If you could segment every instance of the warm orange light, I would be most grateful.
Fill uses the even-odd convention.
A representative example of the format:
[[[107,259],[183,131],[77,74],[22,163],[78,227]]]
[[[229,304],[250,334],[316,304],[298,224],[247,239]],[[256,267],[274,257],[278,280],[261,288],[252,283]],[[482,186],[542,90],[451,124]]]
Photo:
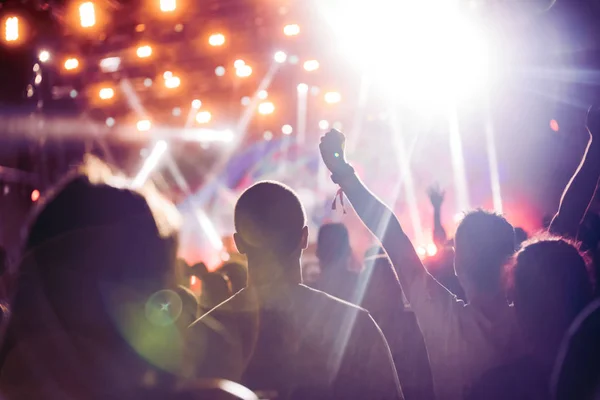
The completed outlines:
[[[274,112],[275,108],[273,103],[271,102],[264,102],[259,104],[258,109],[259,114],[266,115],[272,114]]]
[[[160,0],[160,10],[163,12],[171,12],[175,10],[177,5],[176,4],[176,0]]]
[[[143,120],[139,120],[136,125],[137,129],[141,132],[144,131],[148,131],[150,130],[152,125],[150,121],[151,120],[144,119]]]
[[[201,111],[197,113],[196,117],[196,121],[200,124],[205,124],[211,121],[212,117],[211,113],[208,111]]]
[[[209,44],[216,47],[218,46],[222,46],[225,42],[225,37],[223,34],[219,33],[214,33],[216,34],[212,34],[209,38]]]
[[[165,86],[170,89],[179,87],[181,82],[179,77],[175,76],[171,76],[166,79],[165,80]]]
[[[341,100],[341,94],[338,92],[327,92],[326,94],[325,92],[324,98],[325,102],[330,104],[339,103]]]
[[[300,33],[300,29],[299,25],[295,24],[289,24],[284,27],[283,31],[286,36],[295,36],[299,34]]]
[[[100,99],[105,100],[111,99],[113,98],[115,93],[113,88],[107,87],[100,89],[99,94]]]
[[[148,45],[144,45],[137,48],[136,53],[139,58],[146,58],[151,56],[152,54],[152,47]]]
[[[79,11],[80,23],[81,27],[86,28],[93,27],[96,23],[95,7],[92,2],[88,1],[83,3],[79,6]]]
[[[71,71],[69,70],[74,70],[78,68],[79,66],[79,62],[77,58],[70,58],[65,61],[64,66],[65,69]]]
[[[318,69],[320,65],[318,61],[316,60],[309,60],[304,63],[304,69],[309,72],[310,72],[314,71]]]
[[[248,77],[252,74],[252,69],[249,65],[245,65],[241,67],[236,69],[236,75],[243,78]]]
[[[8,42],[13,42],[19,40],[19,18],[15,16],[11,16],[5,20],[5,40]]]
[[[31,192],[31,201],[33,202],[35,202],[40,198],[40,194],[39,190],[36,189]]]

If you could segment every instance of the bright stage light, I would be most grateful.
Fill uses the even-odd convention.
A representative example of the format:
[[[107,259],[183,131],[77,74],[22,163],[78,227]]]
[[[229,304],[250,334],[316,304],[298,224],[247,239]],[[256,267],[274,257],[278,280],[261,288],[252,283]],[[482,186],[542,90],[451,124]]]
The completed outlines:
[[[280,63],[280,64],[285,62],[287,59],[287,55],[285,52],[281,51],[277,51],[274,56],[274,58],[275,62]]]
[[[44,63],[50,60],[50,55],[49,51],[45,50],[41,50],[38,55],[38,58],[40,62]]]
[[[202,104],[201,100],[197,99],[194,99],[191,104],[193,109],[198,109],[200,108]]]
[[[236,75],[243,78],[248,77],[252,74],[252,69],[251,67],[247,65],[243,65],[243,66],[237,69],[236,71]]]
[[[107,88],[101,88],[99,92],[99,95],[100,99],[105,100],[111,99],[113,98],[115,93],[113,88],[105,87]]]
[[[79,6],[79,11],[80,23],[81,27],[86,28],[93,27],[96,23],[95,7],[93,3],[88,1],[83,3]]]
[[[303,83],[301,83],[297,85],[297,91],[300,93],[307,93],[309,88],[307,84]]]
[[[329,122],[326,120],[323,120],[319,121],[319,128],[322,130],[327,130],[329,127]]]
[[[317,70],[319,67],[319,62],[316,60],[309,60],[305,62],[303,66],[306,71],[311,72]]]
[[[70,58],[66,60],[64,64],[64,68],[69,71],[77,69],[79,66],[79,62],[77,58]]]
[[[163,12],[171,12],[175,10],[176,8],[176,0],[160,0],[160,10]]]
[[[8,42],[13,42],[19,40],[19,19],[16,15],[5,19],[5,40]]]
[[[293,129],[291,125],[287,124],[282,126],[282,133],[285,135],[291,135],[293,131]]]
[[[210,45],[215,47],[222,46],[225,42],[225,37],[223,34],[219,33],[214,33],[216,34],[212,34],[209,38],[209,43]]]
[[[341,100],[341,94],[338,92],[328,92],[324,94],[324,99],[326,103],[331,104],[339,103]]]
[[[295,24],[288,24],[290,25],[286,25],[283,29],[284,34],[287,36],[295,36],[299,34],[300,33],[300,29],[299,25]]]
[[[119,69],[121,62],[121,61],[120,57],[108,57],[103,59],[102,59],[99,64],[101,71],[105,73],[111,73],[115,72]]]
[[[321,12],[330,24],[338,39],[337,45],[351,58],[350,63],[357,66],[378,89],[383,89],[394,102],[413,107],[430,109],[434,106],[446,107],[456,101],[474,94],[476,90],[484,88],[489,78],[490,58],[484,32],[459,13],[459,9],[453,1],[422,0],[418,1],[401,0],[392,2],[385,0],[371,0],[365,14],[365,0],[348,0],[327,9],[333,2],[323,2]],[[356,29],[356,21],[361,21],[362,30]],[[393,39],[393,49],[389,46]]]
[[[258,92],[257,97],[262,100],[266,99],[268,96],[268,92],[266,90],[262,90]]]
[[[139,120],[136,125],[137,129],[141,132],[148,131],[151,129],[152,125],[150,120],[144,119],[143,120]]]
[[[31,200],[32,202],[36,202],[40,197],[40,193],[39,190],[35,189],[31,192]]]
[[[153,51],[151,46],[147,45],[143,45],[143,46],[138,47],[136,51],[137,57],[142,58],[146,58],[151,56]]]
[[[212,118],[212,116],[210,112],[208,111],[202,111],[197,113],[196,118],[197,123],[201,124],[205,124],[210,122]]]
[[[171,89],[179,87],[181,83],[180,78],[176,76],[172,76],[166,79],[165,80],[165,87]]]
[[[245,61],[241,59],[238,59],[234,61],[234,68],[238,69],[241,68],[246,65]]]
[[[429,244],[427,247],[426,251],[428,256],[431,257],[435,256],[437,254],[438,250],[436,245],[434,244]]]
[[[268,115],[273,113],[275,109],[274,104],[271,102],[264,102],[259,104],[258,109],[259,114],[264,115]]]

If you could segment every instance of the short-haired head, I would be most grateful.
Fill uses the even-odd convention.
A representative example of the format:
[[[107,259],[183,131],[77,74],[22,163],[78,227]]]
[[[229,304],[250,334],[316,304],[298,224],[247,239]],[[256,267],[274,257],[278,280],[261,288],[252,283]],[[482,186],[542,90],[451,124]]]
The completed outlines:
[[[512,296],[519,321],[525,334],[535,342],[550,341],[552,346],[557,348],[567,328],[575,318],[591,300],[593,295],[593,289],[585,260],[574,243],[559,237],[545,237],[533,239],[525,243],[522,249],[515,256],[509,272]]]
[[[287,258],[300,253],[307,245],[308,231],[304,209],[297,195],[288,186],[272,181],[263,181],[255,184],[242,193],[236,204],[234,214],[234,220],[236,232],[234,238],[239,251],[249,257],[260,255],[278,259]]]
[[[322,267],[325,267],[334,263],[346,261],[352,252],[351,249],[348,230],[345,225],[341,223],[329,223],[321,226],[318,233],[316,254]]]
[[[480,209],[467,213],[457,228],[455,239],[455,267],[457,275],[460,281],[478,292],[494,294],[502,288],[502,273],[504,265],[515,252],[515,235],[513,226],[501,215]]]

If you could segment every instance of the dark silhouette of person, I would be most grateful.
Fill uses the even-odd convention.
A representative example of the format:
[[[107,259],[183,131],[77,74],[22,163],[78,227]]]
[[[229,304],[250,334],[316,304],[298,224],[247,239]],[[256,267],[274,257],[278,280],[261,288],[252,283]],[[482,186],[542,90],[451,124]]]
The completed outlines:
[[[557,400],[569,400],[573,399],[584,400],[595,400],[600,398],[600,346],[598,346],[598,338],[600,338],[600,300],[595,300],[578,316],[569,329],[560,349],[554,369],[551,387],[551,398]]]
[[[365,283],[364,294],[360,305],[369,311],[372,317],[382,330],[388,342],[402,389],[404,395],[407,400],[416,399],[424,400],[435,399],[432,376],[426,347],[414,313],[406,309],[403,303],[396,300],[403,297],[402,290],[389,259],[381,247],[368,250],[365,256],[364,267],[361,273],[360,281]]]
[[[236,293],[240,290],[246,287],[247,283],[248,276],[247,267],[241,263],[233,262],[229,262],[222,265],[218,270],[218,272],[226,276],[229,280],[231,287],[232,293]]]
[[[514,305],[520,325],[527,340],[527,353],[521,358],[507,365],[494,369],[483,375],[480,382],[474,387],[469,399],[518,399],[541,400],[550,398],[550,377],[562,340],[571,324],[582,310],[589,304],[593,297],[593,290],[584,259],[575,246],[566,240],[558,237],[535,240],[524,246],[516,256],[511,272]]]
[[[356,298],[357,294],[358,272],[351,270],[354,260],[350,243],[348,231],[344,224],[336,223],[330,223],[320,227],[318,234],[316,254],[319,262],[320,274],[318,279],[313,286],[317,289],[336,297],[354,304],[358,304],[361,300]]]
[[[228,299],[232,294],[228,281],[226,277],[217,272],[210,272],[212,273],[207,273],[201,276],[202,288],[200,296],[200,305],[202,314],[207,312],[222,302]]]
[[[127,181],[110,175],[105,166],[92,162],[81,171],[68,176],[44,199],[40,201],[31,222],[24,247],[12,313],[5,340],[0,351],[0,391],[10,399],[61,399],[132,398],[141,387],[169,384],[181,372],[184,340],[175,322],[181,312],[181,299],[168,287],[173,287],[177,245],[177,227],[179,216],[174,206],[154,192],[145,190],[135,191],[127,188]]]
[[[514,228],[502,216],[481,210],[468,213],[463,219],[455,234],[455,272],[469,302],[459,300],[433,277],[424,267],[409,238],[403,230],[399,220],[387,206],[368,190],[346,161],[344,152],[345,138],[341,132],[333,129],[321,139],[320,149],[323,160],[332,174],[332,180],[339,185],[348,198],[361,220],[380,241],[392,263],[408,300],[416,316],[428,350],[437,399],[462,400],[469,389],[487,370],[507,363],[521,355],[521,337],[513,309],[507,303],[501,278],[504,264],[515,251]]]
[[[255,391],[275,392],[278,399],[306,399],[399,399],[402,395],[388,345],[382,333],[367,311],[303,285],[301,274],[301,256],[309,241],[304,210],[296,194],[286,186],[275,182],[259,182],[248,189],[241,195],[235,207],[234,218],[236,232],[234,236],[237,247],[248,259],[248,286],[203,316],[190,327],[188,350],[191,354],[196,377],[229,379],[242,384]]]

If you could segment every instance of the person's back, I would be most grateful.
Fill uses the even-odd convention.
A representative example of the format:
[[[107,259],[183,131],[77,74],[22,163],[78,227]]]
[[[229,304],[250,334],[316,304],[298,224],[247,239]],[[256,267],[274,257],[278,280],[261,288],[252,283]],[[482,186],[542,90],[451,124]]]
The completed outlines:
[[[196,378],[224,378],[239,382],[256,391],[277,391],[277,398],[399,399],[401,394],[389,349],[382,333],[366,311],[301,284],[300,256],[307,243],[307,232],[303,210],[295,194],[281,185],[264,181],[247,190],[239,199],[235,210],[236,242],[240,251],[248,256],[248,286],[201,318],[190,327],[188,338]]]

